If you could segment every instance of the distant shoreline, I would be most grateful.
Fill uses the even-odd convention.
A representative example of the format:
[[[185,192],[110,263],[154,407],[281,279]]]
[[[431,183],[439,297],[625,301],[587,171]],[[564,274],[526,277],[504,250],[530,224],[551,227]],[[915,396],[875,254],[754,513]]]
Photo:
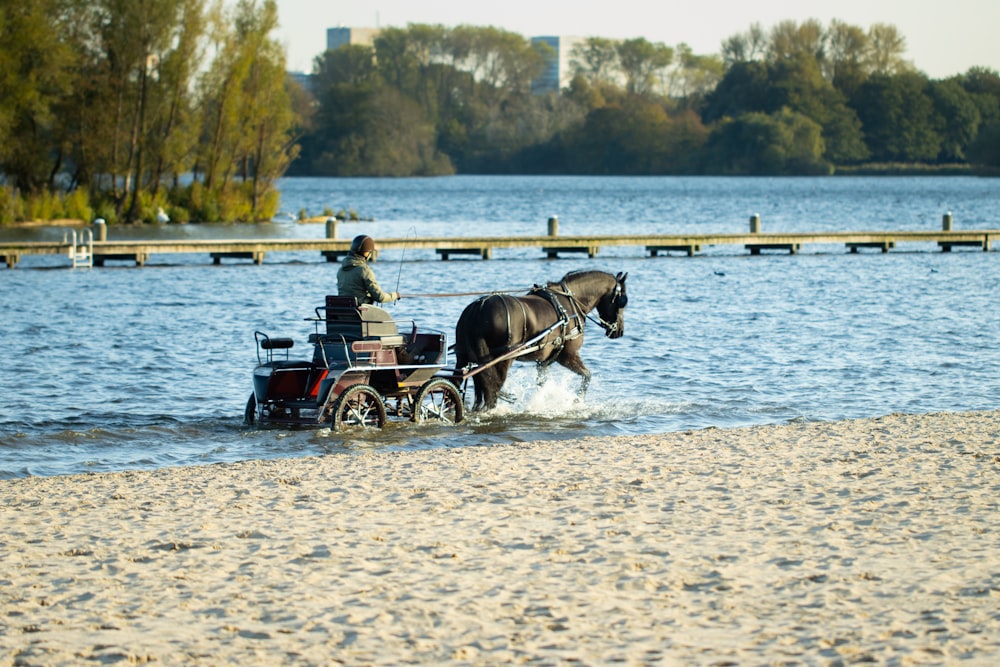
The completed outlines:
[[[887,176],[921,176],[934,177],[967,176],[993,178],[1000,178],[1000,169],[974,168],[969,165],[935,165],[892,163],[874,163],[865,165],[837,167],[834,173],[828,176],[804,175],[800,176],[788,175],[774,177],[791,179],[808,178],[826,178],[868,176],[872,177]],[[63,227],[81,227],[91,224],[81,219],[55,219],[51,220],[35,220],[0,223],[0,228]],[[562,176],[558,174],[453,174],[448,176]],[[295,222],[301,224],[312,224],[325,222],[329,216],[311,216],[304,220],[296,219]],[[700,174],[693,177],[751,178],[760,177],[747,175],[730,176],[718,174]],[[330,178],[325,176],[300,174],[293,176],[286,176],[283,178]],[[574,174],[573,176],[604,178],[615,175],[597,174]],[[690,177],[693,175],[663,174],[664,177]],[[193,221],[185,224],[230,224],[228,223],[210,223]],[[155,223],[141,223],[134,226],[148,226]],[[341,220],[341,222],[354,222],[357,220]],[[257,224],[252,221],[239,224]],[[367,218],[357,221],[372,221]]]

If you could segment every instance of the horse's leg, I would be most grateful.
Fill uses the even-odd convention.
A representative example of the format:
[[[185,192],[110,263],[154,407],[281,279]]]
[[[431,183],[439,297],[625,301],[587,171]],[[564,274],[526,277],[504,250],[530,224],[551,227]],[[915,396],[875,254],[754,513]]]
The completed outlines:
[[[472,410],[490,410],[496,407],[500,389],[505,381],[508,362],[501,362],[477,373],[473,378],[476,394],[476,400]]]
[[[580,376],[581,376],[581,384],[578,394],[578,399],[583,400],[589,387],[591,377],[591,373],[584,363],[581,357],[574,352],[562,354],[557,361],[564,367]]]
[[[473,383],[475,391],[475,399],[473,407],[473,411],[478,411],[484,407],[484,397],[485,393],[484,386],[484,379],[481,372],[473,377]]]
[[[539,387],[543,386],[546,382],[548,378],[549,363],[539,362],[537,364],[536,385]]]
[[[487,396],[487,409],[492,409],[496,407],[502,388],[506,381],[509,370],[512,364],[512,360],[506,360],[498,363],[490,370],[493,382],[488,383]]]

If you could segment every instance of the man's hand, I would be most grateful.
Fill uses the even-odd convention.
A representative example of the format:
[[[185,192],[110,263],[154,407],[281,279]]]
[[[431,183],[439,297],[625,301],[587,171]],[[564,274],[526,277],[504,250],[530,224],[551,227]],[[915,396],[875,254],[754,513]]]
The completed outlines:
[[[392,301],[397,301],[401,299],[402,298],[399,292],[393,292],[390,294]]]

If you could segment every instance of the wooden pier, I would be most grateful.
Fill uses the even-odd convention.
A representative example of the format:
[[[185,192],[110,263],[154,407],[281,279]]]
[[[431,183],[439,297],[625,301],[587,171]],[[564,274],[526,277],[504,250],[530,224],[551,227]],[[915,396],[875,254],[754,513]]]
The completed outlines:
[[[723,234],[562,236],[552,234],[535,236],[390,238],[377,238],[379,251],[429,249],[445,261],[456,255],[469,255],[486,260],[493,258],[497,249],[536,248],[546,257],[554,259],[565,254],[585,254],[593,259],[604,247],[638,247],[652,257],[676,251],[692,257],[708,246],[735,246],[752,255],[758,255],[767,250],[796,254],[803,246],[816,244],[839,245],[852,254],[867,248],[886,253],[907,243],[936,245],[940,251],[949,252],[955,247],[974,247],[990,252],[993,239],[1000,237],[1000,230],[951,230],[950,216],[946,215],[940,231],[833,232],[769,233],[755,231],[752,217],[750,233]],[[81,245],[65,242],[0,242],[0,262],[13,269],[22,257],[33,255],[61,255],[71,259],[90,252],[93,266],[103,266],[110,262],[128,262],[141,267],[154,255],[187,253],[208,255],[216,265],[225,259],[248,260],[261,265],[267,255],[294,252],[315,252],[328,262],[334,262],[349,252],[351,241],[347,239],[319,238],[315,239],[191,240],[137,240],[121,241],[95,240],[83,250]]]

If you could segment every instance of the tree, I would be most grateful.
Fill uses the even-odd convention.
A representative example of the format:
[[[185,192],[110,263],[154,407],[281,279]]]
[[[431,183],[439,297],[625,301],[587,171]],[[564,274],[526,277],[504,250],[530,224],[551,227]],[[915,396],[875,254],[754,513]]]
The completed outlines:
[[[560,145],[565,161],[564,170],[570,173],[629,174],[663,174],[692,173],[696,170],[695,156],[699,155],[708,133],[694,112],[684,111],[677,115],[668,114],[662,101],[647,96],[626,94],[610,104],[591,110],[581,126],[563,135]]]
[[[175,180],[192,166],[197,141],[193,79],[200,64],[205,30],[202,0],[145,0],[137,3],[118,0],[67,0],[62,38],[76,56],[73,87],[56,105],[64,127],[63,143],[73,167],[73,184],[89,185],[95,193],[107,192],[113,207],[103,214],[110,219],[152,219],[149,203],[159,197],[159,187],[168,176]]]
[[[1000,121],[1000,74],[987,68],[973,67],[959,77],[960,83],[970,96],[980,112],[981,120],[984,125]]]
[[[609,39],[597,37],[589,37],[573,48],[571,64],[575,74],[581,76],[592,85],[609,84],[613,82],[619,70],[617,69],[618,56],[615,42]]]
[[[206,19],[201,0],[182,0],[181,5],[180,22],[176,27],[172,48],[164,54],[159,64],[157,93],[155,111],[149,122],[148,137],[150,141],[150,168],[149,183],[154,200],[164,177],[169,176],[176,185],[181,174],[189,172],[195,161],[198,129],[193,83],[204,54],[202,45],[206,30]]]
[[[943,81],[930,81],[927,92],[933,103],[934,113],[934,127],[941,140],[941,149],[938,159],[945,162],[961,162],[966,160],[966,150],[978,133],[981,120],[981,116],[975,102],[962,86],[957,77]]]
[[[465,67],[472,75],[477,84],[486,88],[493,103],[498,103],[509,95],[530,93],[530,82],[540,74],[544,66],[544,55],[534,48],[529,41],[516,33],[491,27],[484,28],[465,26],[460,26],[454,29],[452,38],[455,44],[462,44],[462,50],[467,54]]]
[[[728,119],[717,126],[709,137],[707,147],[710,170],[717,173],[753,175],[813,174],[828,174],[831,166],[822,159],[824,149],[820,127],[812,120],[787,108],[772,114],[753,112],[744,114],[734,119]]]
[[[173,203],[181,219],[190,219],[180,207],[194,200],[180,185],[181,174],[192,174],[201,200],[229,201],[228,209],[201,207],[206,219],[255,219],[268,218],[277,201],[272,185],[296,155],[295,134],[301,123],[291,97],[292,85],[286,76],[283,50],[268,36],[278,24],[275,0],[240,0],[230,12],[220,3],[210,15],[205,12],[205,0],[41,0],[31,3],[0,2],[0,168],[3,178],[26,195],[52,196],[58,190],[83,187],[83,194],[74,196],[79,214],[96,211],[110,221],[152,220],[157,206]],[[207,16],[214,20],[215,31],[209,37]],[[216,57],[206,64],[206,52]]]
[[[906,50],[905,38],[899,33],[897,28],[891,24],[877,23],[871,26],[868,33],[869,51],[869,68],[871,73],[884,75],[901,74],[913,70],[912,65],[903,58]]]
[[[296,119],[291,113],[283,50],[270,35],[277,26],[277,8],[274,0],[265,0],[259,7],[254,0],[239,0],[232,13],[216,14],[214,38],[218,55],[202,79],[206,108],[203,148],[199,162],[205,171],[204,184],[211,191],[223,193],[231,189],[237,178],[250,185],[248,206],[244,210],[229,214],[245,219],[269,218],[273,202],[261,209],[262,197],[299,150],[294,142]]]
[[[259,35],[262,39],[256,50],[257,56],[253,61],[243,92],[247,102],[242,106],[240,123],[247,143],[242,156],[241,180],[250,183],[250,205],[252,219],[270,217],[272,206],[261,208],[269,195],[276,199],[272,189],[274,181],[282,175],[298,154],[296,120],[291,103],[284,53],[273,40],[263,37],[271,30],[265,25]],[[268,6],[276,11],[276,5],[269,2]]]
[[[419,87],[421,74],[420,67],[421,63],[417,56],[421,53],[422,49],[415,47],[410,30],[398,28],[388,28],[381,31],[374,41],[375,61],[379,74],[384,83],[412,97]]]
[[[736,62],[728,69],[719,85],[707,95],[702,116],[704,122],[709,123],[728,117],[735,117],[747,112],[760,111],[768,111],[770,88],[770,74],[768,64],[758,61]]]
[[[799,56],[787,58],[773,65],[769,70],[771,83],[769,96],[770,102],[763,111],[773,112],[786,108],[804,115],[816,122],[821,129],[825,148],[824,158],[835,164],[847,164],[860,162],[868,157],[868,150],[864,143],[860,121],[853,109],[848,106],[844,97],[832,84],[821,76],[817,61],[804,51]]]
[[[129,221],[140,219],[140,194],[148,185],[148,161],[154,142],[163,138],[149,131],[149,126],[164,96],[161,92],[160,65],[179,44],[177,32],[183,10],[192,8],[177,0],[145,0],[141,3],[122,0],[97,0],[89,4],[81,2],[76,6],[76,18],[87,27],[78,44],[85,49],[85,79],[90,81],[89,93],[101,104],[101,116],[91,114],[82,118],[79,127],[83,133],[78,140],[86,147],[81,154],[95,159],[88,172],[96,175],[106,174],[117,214]],[[97,128],[97,133],[88,137],[88,128]]]
[[[691,48],[685,43],[677,45],[675,62],[676,66],[669,75],[668,93],[673,98],[681,101],[685,108],[699,108],[705,98],[720,83],[724,73],[722,60],[717,55],[705,56],[694,54]]]
[[[967,152],[969,159],[973,164],[992,169],[994,173],[1000,173],[1000,122],[995,121],[982,126],[976,138],[970,145]]]
[[[75,56],[59,38],[64,17],[56,0],[42,0],[29,3],[4,2],[0,7],[0,165],[12,184],[22,192],[34,193],[52,185],[63,155],[57,138],[60,134],[60,118],[55,112],[59,101],[71,87],[70,73]]]
[[[453,171],[447,158],[436,150],[434,129],[417,104],[394,88],[378,84],[369,83],[360,85],[340,84],[329,88],[322,99],[318,131],[313,140],[320,148],[312,161],[316,173],[334,176],[400,176],[445,174]]]
[[[754,22],[746,33],[734,35],[723,41],[722,48],[722,56],[725,68],[728,69],[736,64],[762,60],[767,52],[767,36],[761,24]]]
[[[670,65],[673,59],[673,49],[660,43],[651,43],[643,37],[621,41],[616,48],[620,67],[624,75],[626,83],[626,91],[633,94],[642,95],[652,92],[658,74]]]
[[[852,103],[862,123],[867,144],[874,160],[880,162],[918,162],[935,161],[941,149],[941,138],[935,129],[933,102],[926,92],[927,78],[915,72],[891,76],[883,75],[872,75],[860,88]]]
[[[821,24],[815,20],[809,20],[800,24],[790,21],[784,21],[777,24],[771,29],[768,47],[768,60],[773,63],[788,60],[810,59],[821,65],[826,59],[826,37]]]
[[[372,47],[364,45],[356,45],[348,44],[334,50],[327,51],[316,59],[314,69],[314,88],[324,90],[332,86],[342,84],[356,85],[369,83],[375,80],[378,74],[375,64],[375,53]]]
[[[834,19],[827,31],[827,46],[826,57],[823,63],[825,77],[846,96],[850,97],[870,74],[868,65],[870,45],[868,36],[862,28]]]

